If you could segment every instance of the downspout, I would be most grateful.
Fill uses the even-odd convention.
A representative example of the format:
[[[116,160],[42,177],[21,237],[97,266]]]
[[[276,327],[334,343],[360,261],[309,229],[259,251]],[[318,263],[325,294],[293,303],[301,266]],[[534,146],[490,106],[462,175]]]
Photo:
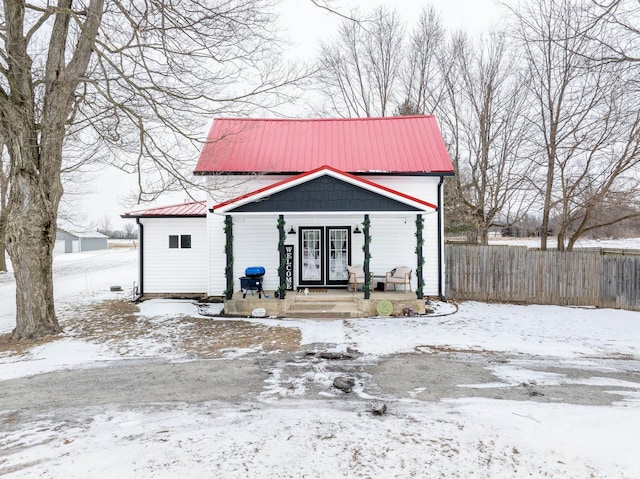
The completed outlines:
[[[142,222],[141,224],[140,218],[136,218],[136,222],[138,226],[139,230],[139,277],[138,279],[139,285],[136,297],[135,296],[134,301],[136,301],[142,297],[144,293],[143,283],[144,275],[143,270],[144,272],[144,226]]]
[[[438,227],[438,236],[437,234],[438,242],[438,294],[441,301],[447,302],[443,288],[444,288],[443,279],[444,275],[443,258],[444,248],[443,229],[444,221],[443,214],[444,216],[443,205],[443,190],[444,176],[441,174],[437,189],[438,197],[437,219]]]

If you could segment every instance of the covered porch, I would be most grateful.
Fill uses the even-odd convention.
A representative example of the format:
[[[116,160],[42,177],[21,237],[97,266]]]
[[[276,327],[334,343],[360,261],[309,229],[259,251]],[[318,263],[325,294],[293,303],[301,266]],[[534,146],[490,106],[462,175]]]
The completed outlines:
[[[313,306],[323,312],[343,310],[357,316],[375,314],[379,296],[375,290],[377,286],[392,283],[387,273],[405,271],[395,286],[407,292],[398,297],[404,302],[417,300],[407,305],[394,305],[395,311],[407,308],[419,312],[423,311],[424,290],[436,295],[440,270],[438,251],[440,246],[438,210],[433,204],[370,181],[327,167],[322,167],[214,206],[210,212],[224,218],[225,251],[225,300],[231,303],[226,309],[233,315],[243,306],[234,304],[240,282],[249,280],[243,273],[255,266],[267,274],[260,281],[264,289],[272,290],[267,303],[269,315],[283,316],[292,311],[305,310],[302,305],[288,304],[293,302],[304,303],[296,292],[308,289],[320,304]],[[342,299],[335,307],[322,308],[324,302],[338,302],[337,297]],[[352,291],[354,285],[361,288],[360,298]],[[360,271],[352,280],[350,267]],[[270,304],[276,299],[284,303],[279,306]],[[429,276],[425,288],[425,263]],[[425,236],[430,238],[425,246]]]

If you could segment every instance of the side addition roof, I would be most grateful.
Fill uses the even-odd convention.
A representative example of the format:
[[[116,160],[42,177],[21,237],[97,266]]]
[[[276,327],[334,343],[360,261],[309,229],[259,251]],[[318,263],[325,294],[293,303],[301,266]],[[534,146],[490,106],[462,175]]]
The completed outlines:
[[[206,201],[199,201],[197,202],[193,202],[167,206],[150,208],[142,210],[138,210],[125,213],[120,216],[123,218],[141,218],[156,217],[160,218],[165,217],[206,217]]]
[[[194,172],[200,175],[220,173],[225,174],[263,173],[282,174],[297,174],[327,165],[342,171],[357,174],[369,173],[424,174],[452,174],[454,170],[435,117],[429,115],[373,118],[325,119],[215,119],[209,133]]]

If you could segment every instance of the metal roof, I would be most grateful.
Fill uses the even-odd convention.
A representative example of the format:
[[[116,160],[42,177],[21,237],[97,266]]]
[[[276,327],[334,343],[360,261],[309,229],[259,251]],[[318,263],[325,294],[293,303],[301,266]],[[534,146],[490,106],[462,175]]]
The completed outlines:
[[[312,170],[327,165],[342,171],[352,173],[400,173],[404,174],[453,173],[453,167],[435,117],[430,115],[374,118],[325,119],[215,119],[195,169],[194,174],[228,173],[299,173]]]
[[[79,238],[108,238],[108,236],[96,231],[77,231],[59,228],[58,227],[57,232],[66,233],[72,236]]]
[[[151,217],[205,217],[207,212],[206,207],[206,201],[202,201],[166,206],[150,208],[143,210],[138,210],[125,213],[121,216],[122,218]]]

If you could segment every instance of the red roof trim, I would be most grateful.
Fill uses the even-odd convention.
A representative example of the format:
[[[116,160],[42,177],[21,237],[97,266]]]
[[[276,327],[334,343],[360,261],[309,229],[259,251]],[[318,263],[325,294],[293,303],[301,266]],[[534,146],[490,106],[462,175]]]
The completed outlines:
[[[338,176],[347,178],[354,182],[366,185],[376,190],[380,190],[390,194],[418,204],[423,205],[436,210],[438,207],[430,203],[398,191],[357,176],[337,169],[327,165],[315,169],[286,179],[273,184],[242,195],[222,203],[213,206],[210,211],[221,209],[249,198],[263,196],[261,194],[304,178],[312,176],[322,171],[328,171],[333,173]]]

